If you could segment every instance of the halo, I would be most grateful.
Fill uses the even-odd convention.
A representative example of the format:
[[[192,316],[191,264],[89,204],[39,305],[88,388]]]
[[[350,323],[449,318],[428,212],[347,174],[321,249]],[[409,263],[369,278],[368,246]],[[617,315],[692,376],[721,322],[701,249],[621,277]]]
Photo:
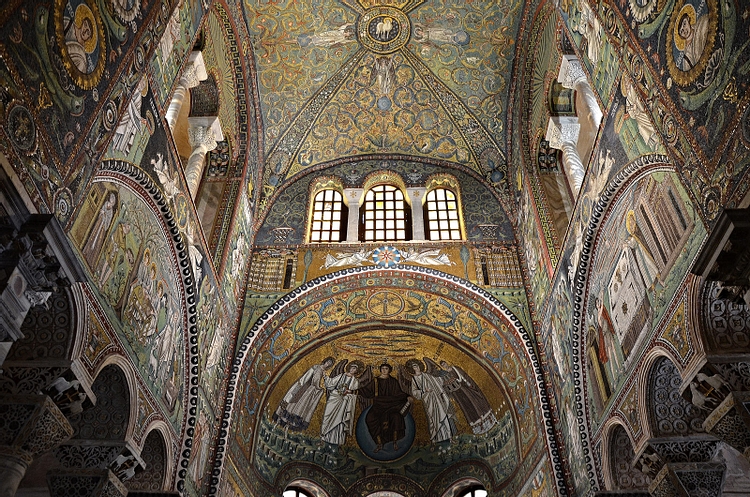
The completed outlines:
[[[686,40],[679,32],[681,20],[685,14],[689,17],[691,27],[695,25],[697,20],[697,14],[693,5],[687,2],[679,11],[675,19],[675,24],[673,30],[673,37],[675,45],[679,51],[685,51]]]
[[[626,228],[627,232],[631,235],[635,234],[637,230],[637,223],[635,218],[635,214],[633,210],[629,210],[626,216]]]
[[[75,24],[76,28],[80,28],[85,19],[89,20],[91,27],[92,37],[82,43],[83,46],[86,53],[91,54],[96,49],[98,38],[98,33],[96,20],[90,8],[86,4],[82,3],[76,8],[75,15]]]
[[[410,370],[410,366],[414,364],[418,365],[419,368],[421,372],[424,372],[425,370],[423,363],[419,360],[414,358],[411,358],[406,362],[405,367]]]
[[[358,375],[363,372],[364,372],[365,367],[363,362],[359,360],[354,360],[348,363],[346,367],[347,371],[351,366],[355,366],[357,367],[357,371],[354,375]]]

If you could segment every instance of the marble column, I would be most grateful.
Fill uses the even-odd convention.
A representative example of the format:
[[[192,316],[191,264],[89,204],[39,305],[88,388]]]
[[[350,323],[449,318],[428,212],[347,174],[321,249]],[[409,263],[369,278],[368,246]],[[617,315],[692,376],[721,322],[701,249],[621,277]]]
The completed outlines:
[[[359,222],[360,200],[362,197],[364,190],[361,188],[346,188],[344,191],[344,197],[346,198],[349,211],[347,225],[347,242],[359,242]]]
[[[191,154],[185,166],[185,175],[187,184],[190,192],[193,199],[195,199],[204,172],[206,159],[206,154],[210,151],[215,149],[217,145],[217,141],[222,141],[224,137],[218,117],[213,116],[209,117],[188,117],[189,126],[188,133],[188,137],[192,150]]]
[[[82,496],[91,497],[107,497],[126,496],[128,492],[123,482],[131,478],[145,467],[145,463],[132,445],[124,441],[72,439],[55,448],[53,452],[61,467],[49,471],[47,475],[48,487],[52,497]]]
[[[565,55],[561,64],[557,80],[563,87],[573,89],[582,96],[585,106],[584,110],[594,129],[598,129],[602,121],[603,115],[595,95],[580,61],[575,55]]]
[[[577,117],[559,117],[555,116],[550,118],[548,124],[545,138],[549,143],[549,147],[563,151],[563,166],[572,188],[574,195],[578,195],[585,176],[585,168],[579,155],[577,147],[577,142],[580,129],[580,125]]]
[[[181,75],[166,114],[166,119],[170,129],[174,128],[176,122],[189,89],[198,86],[200,82],[206,80],[208,76],[201,51],[193,51],[189,57],[188,61]]]
[[[415,241],[426,240],[423,205],[423,199],[427,189],[422,187],[420,188],[407,188],[407,193],[411,201],[412,225],[412,240]]]

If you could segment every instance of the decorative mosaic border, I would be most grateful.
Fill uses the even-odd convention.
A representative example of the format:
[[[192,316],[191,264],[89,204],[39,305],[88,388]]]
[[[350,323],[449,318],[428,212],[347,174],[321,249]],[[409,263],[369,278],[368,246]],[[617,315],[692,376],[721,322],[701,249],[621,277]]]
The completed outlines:
[[[368,275],[383,270],[376,267],[355,267],[328,274],[303,284],[282,297],[269,308],[252,326],[247,336],[239,346],[230,374],[226,400],[216,449],[216,453],[208,495],[217,495],[219,488],[225,455],[229,444],[230,421],[233,413],[234,398],[243,365],[256,335],[287,305],[320,287],[329,285],[354,274]],[[556,444],[551,410],[540,362],[535,351],[533,337],[523,326],[522,322],[501,302],[490,293],[466,280],[434,269],[412,266],[400,266],[397,270],[405,275],[412,274],[426,275],[456,285],[469,292],[479,300],[487,302],[500,312],[525,347],[533,372],[542,415],[547,446],[557,483],[558,495],[567,497],[568,493],[560,456]]]
[[[184,311],[183,322],[188,324],[184,338],[189,345],[185,353],[186,386],[187,394],[183,402],[186,415],[183,419],[182,432],[182,446],[179,457],[178,479],[175,483],[178,491],[182,494],[185,486],[184,481],[186,477],[196,422],[198,397],[198,373],[199,361],[197,315],[197,295],[192,267],[186,244],[167,201],[159,188],[144,171],[131,163],[119,160],[103,161],[97,174],[98,179],[124,177],[138,185],[149,196],[141,198],[152,208],[154,213],[161,215],[160,220],[167,229],[177,258],[184,293],[181,295]]]
[[[592,489],[597,489],[599,486],[590,442],[593,438],[590,433],[590,425],[588,421],[588,408],[586,399],[583,350],[578,345],[582,343],[586,332],[584,328],[584,308],[589,279],[589,264],[593,262],[593,250],[599,230],[608,216],[610,208],[626,186],[646,172],[651,172],[658,167],[672,168],[671,162],[667,156],[658,153],[637,158],[621,170],[609,183],[592,210],[588,226],[583,234],[583,246],[573,282],[573,328],[571,332],[572,344],[574,399],[584,460]]]

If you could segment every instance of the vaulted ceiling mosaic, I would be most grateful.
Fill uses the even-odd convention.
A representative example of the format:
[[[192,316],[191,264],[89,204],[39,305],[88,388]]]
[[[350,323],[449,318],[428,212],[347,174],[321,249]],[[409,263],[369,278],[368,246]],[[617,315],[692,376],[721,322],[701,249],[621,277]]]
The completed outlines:
[[[386,154],[425,158],[457,164],[481,174],[504,191],[507,158],[504,149],[504,120],[521,2],[411,0],[403,2],[372,2],[363,0],[245,3],[244,13],[257,65],[266,167],[261,198],[266,199],[289,179],[313,166],[347,156]]]

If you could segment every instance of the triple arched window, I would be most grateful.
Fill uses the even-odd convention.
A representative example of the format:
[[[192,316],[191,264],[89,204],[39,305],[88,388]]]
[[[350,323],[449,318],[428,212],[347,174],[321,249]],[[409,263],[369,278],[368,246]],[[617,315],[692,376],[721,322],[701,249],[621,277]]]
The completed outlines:
[[[381,173],[374,181],[366,181],[363,188],[345,188],[334,178],[321,179],[313,185],[308,212],[308,243],[360,242],[389,242],[423,240],[436,241],[453,241],[465,239],[458,183],[451,175],[440,175],[429,179],[425,186],[406,187],[396,174]]]

